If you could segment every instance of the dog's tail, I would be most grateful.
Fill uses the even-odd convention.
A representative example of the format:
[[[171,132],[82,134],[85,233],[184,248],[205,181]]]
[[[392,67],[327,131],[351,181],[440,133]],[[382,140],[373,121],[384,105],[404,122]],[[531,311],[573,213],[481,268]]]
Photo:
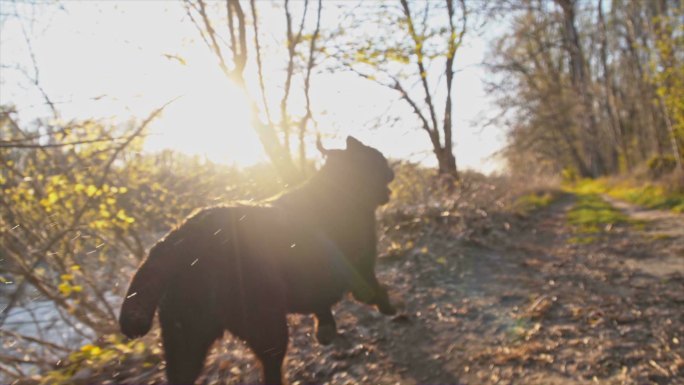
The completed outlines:
[[[160,241],[152,247],[146,259],[140,266],[132,279],[123,302],[119,318],[119,323],[122,333],[130,338],[140,337],[148,333],[151,327],[155,312],[162,298],[175,278],[179,278],[184,269],[188,269],[196,263],[197,245],[211,246],[212,242],[216,242],[216,235],[220,232],[222,227],[229,226],[238,219],[234,218],[240,214],[232,209],[203,209],[193,214],[180,226],[168,234]]]
[[[173,233],[152,247],[148,256],[136,272],[131,282],[122,305],[119,322],[122,333],[131,339],[143,336],[150,330],[155,311],[160,300],[166,291],[167,285],[175,274],[183,258],[181,254],[183,248],[179,248],[173,243]]]

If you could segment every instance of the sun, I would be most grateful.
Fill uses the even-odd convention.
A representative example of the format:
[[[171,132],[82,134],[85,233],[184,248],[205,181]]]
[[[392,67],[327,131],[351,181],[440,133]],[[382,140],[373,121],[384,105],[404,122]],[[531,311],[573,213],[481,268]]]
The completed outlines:
[[[187,68],[192,75],[185,74],[182,86],[183,92],[177,100],[167,107],[161,119],[156,122],[153,133],[147,141],[148,149],[155,150],[163,148],[170,148],[187,154],[206,156],[210,161],[246,166],[267,160],[251,122],[251,108],[244,92],[237,85],[226,78],[221,72],[210,66],[202,66],[202,68]]]
[[[211,56],[195,52],[187,52],[184,56],[187,62],[181,65],[174,61],[166,60],[157,67],[155,77],[171,84],[158,84],[158,100],[170,99],[169,95],[175,94],[179,97],[165,109],[162,118],[155,122],[152,132],[146,142],[146,149],[155,151],[167,148],[192,155],[206,156],[211,161],[242,166],[247,166],[268,160],[252,125],[251,107],[244,91],[221,72]]]

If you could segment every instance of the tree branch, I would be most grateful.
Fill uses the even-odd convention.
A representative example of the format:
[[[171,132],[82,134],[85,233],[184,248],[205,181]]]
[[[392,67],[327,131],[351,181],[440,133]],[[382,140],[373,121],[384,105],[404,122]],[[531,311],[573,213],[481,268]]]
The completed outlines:
[[[206,6],[204,0],[197,0],[198,8],[196,8],[200,14],[204,23],[208,36],[211,42],[211,47],[216,56],[219,61],[219,65],[221,69],[225,74],[230,74],[228,69],[220,47],[218,44],[216,37],[216,33],[208,16],[206,12]]]
[[[424,64],[422,48],[423,43],[422,38],[417,35],[407,0],[400,0],[405,17],[406,17],[410,35],[414,43],[415,52],[417,56],[417,64],[421,81],[425,94],[425,100],[429,110],[432,123],[432,127],[435,131],[438,130],[438,124],[433,101],[427,81],[427,73]]]
[[[270,112],[270,108],[267,100],[266,90],[264,82],[263,73],[263,65],[261,59],[261,49],[259,39],[258,18],[256,9],[255,0],[250,0],[250,5],[252,13],[253,19],[253,24],[255,48],[255,52],[257,64],[257,68],[259,84],[262,98],[262,102],[264,106],[264,110],[267,120],[268,125],[272,128],[273,124]]]

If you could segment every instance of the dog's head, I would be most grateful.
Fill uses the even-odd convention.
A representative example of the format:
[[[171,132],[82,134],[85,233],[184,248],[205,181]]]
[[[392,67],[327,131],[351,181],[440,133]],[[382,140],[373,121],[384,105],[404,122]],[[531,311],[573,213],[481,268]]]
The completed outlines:
[[[362,204],[374,207],[387,203],[390,197],[391,191],[388,186],[394,178],[394,173],[390,167],[386,158],[376,149],[365,145],[352,136],[348,136],[346,142],[346,149],[342,150],[336,149],[325,149],[318,140],[317,147],[326,158],[324,169],[337,188],[349,195],[353,200]]]

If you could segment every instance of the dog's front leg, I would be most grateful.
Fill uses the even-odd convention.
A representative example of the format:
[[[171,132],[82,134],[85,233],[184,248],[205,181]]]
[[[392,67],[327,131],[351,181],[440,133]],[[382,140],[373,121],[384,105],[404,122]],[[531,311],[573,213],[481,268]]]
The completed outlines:
[[[371,273],[368,277],[361,282],[357,282],[355,289],[351,291],[354,298],[360,302],[376,306],[380,312],[386,315],[392,315],[396,314],[396,310],[390,301],[387,289],[380,284],[374,274]]]
[[[379,284],[378,283],[376,290],[376,297],[372,304],[376,305],[378,309],[382,314],[389,315],[395,315],[397,311],[395,307],[391,303],[389,297],[388,292],[386,288]]]

